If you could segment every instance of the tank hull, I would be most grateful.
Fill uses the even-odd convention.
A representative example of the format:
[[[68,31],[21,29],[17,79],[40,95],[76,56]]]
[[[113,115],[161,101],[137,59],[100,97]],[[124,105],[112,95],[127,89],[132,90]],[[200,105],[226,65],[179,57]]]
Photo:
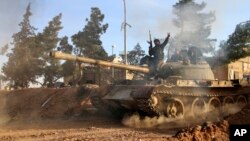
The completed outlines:
[[[138,112],[148,116],[159,116],[163,115],[168,117],[189,116],[194,116],[214,110],[220,110],[228,105],[238,105],[239,108],[241,108],[249,102],[250,92],[250,86],[240,87],[198,87],[172,86],[160,84],[161,85],[119,85],[111,86],[108,91],[102,92],[103,97],[99,97],[99,102],[93,100],[94,105],[98,105],[99,107],[104,107],[109,111],[115,111]],[[100,101],[104,105],[100,106]]]

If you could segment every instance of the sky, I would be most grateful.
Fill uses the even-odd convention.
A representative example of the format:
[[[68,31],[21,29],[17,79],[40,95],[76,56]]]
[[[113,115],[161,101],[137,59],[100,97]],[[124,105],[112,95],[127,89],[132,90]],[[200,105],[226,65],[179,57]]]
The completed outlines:
[[[91,7],[98,7],[105,16],[104,22],[109,24],[107,31],[101,38],[104,48],[110,56],[112,53],[112,46],[114,46],[114,53],[117,55],[124,50],[124,35],[121,27],[124,16],[123,10],[124,10],[123,0],[0,0],[0,47],[12,41],[12,35],[20,30],[19,24],[22,20],[28,3],[31,3],[31,10],[32,14],[31,21],[31,25],[37,28],[37,32],[41,32],[48,23],[54,17],[60,13],[62,13],[62,23],[63,29],[59,32],[59,37],[67,36],[70,37],[74,34],[83,29],[86,23],[84,19],[89,18]],[[169,31],[172,37],[180,30],[174,26],[172,20],[175,17],[172,12],[172,6],[179,0],[126,0],[127,14],[127,23],[132,26],[127,28],[127,51],[132,50],[138,42],[147,53],[148,47],[147,41],[149,37],[148,33],[150,29],[153,38],[162,38],[166,37]],[[217,38],[217,46],[221,40],[227,40],[228,36],[233,32],[237,24],[244,21],[250,20],[250,15],[249,10],[250,4],[250,0],[225,0],[204,0],[207,4],[203,12],[215,11],[216,20],[212,25],[212,29],[210,38]],[[7,57],[3,56],[0,56],[0,68],[7,61]],[[201,0],[195,0],[195,2],[200,3],[203,1]]]

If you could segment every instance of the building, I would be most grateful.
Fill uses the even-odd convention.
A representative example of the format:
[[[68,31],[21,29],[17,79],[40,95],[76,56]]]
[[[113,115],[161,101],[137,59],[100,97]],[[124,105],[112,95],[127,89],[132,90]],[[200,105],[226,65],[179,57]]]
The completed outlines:
[[[8,83],[7,82],[0,79],[0,90],[5,90],[10,89]]]
[[[239,79],[250,78],[250,57],[246,57],[230,63],[226,65],[213,68],[213,71],[215,75],[215,78],[221,80],[228,80]]]

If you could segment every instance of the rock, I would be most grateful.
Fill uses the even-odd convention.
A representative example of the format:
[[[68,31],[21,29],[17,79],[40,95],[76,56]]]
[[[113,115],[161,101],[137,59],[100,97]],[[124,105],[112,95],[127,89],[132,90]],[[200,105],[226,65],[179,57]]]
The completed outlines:
[[[202,127],[200,125],[196,125],[193,129],[193,132],[197,131],[201,131]]]
[[[213,124],[212,123],[211,121],[207,121],[202,125],[207,127]]]

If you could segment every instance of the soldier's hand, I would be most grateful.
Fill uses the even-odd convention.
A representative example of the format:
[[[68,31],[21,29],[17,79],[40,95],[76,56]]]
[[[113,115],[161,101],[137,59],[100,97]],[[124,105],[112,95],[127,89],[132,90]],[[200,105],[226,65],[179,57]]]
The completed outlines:
[[[170,34],[169,31],[167,37],[170,37]]]

